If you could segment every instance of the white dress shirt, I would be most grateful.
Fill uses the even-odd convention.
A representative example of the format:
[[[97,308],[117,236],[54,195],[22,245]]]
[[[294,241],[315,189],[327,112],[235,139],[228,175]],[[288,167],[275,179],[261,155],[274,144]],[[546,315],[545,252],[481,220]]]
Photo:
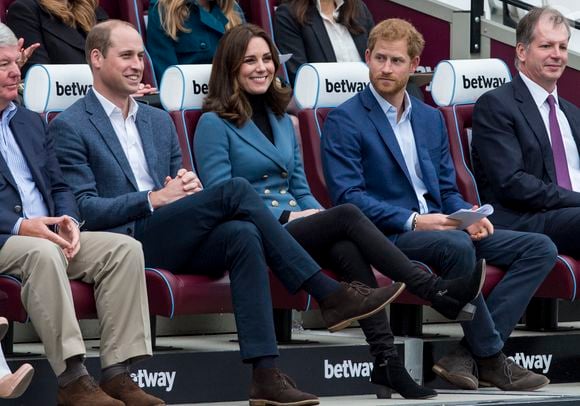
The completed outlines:
[[[405,92],[404,104],[405,108],[398,123],[397,120],[397,109],[377,93],[372,84],[369,84],[369,87],[387,118],[395,135],[409,173],[412,183],[419,205],[419,214],[428,213],[428,207],[425,195],[428,191],[422,179],[423,176],[413,132],[411,121],[412,104],[409,95]],[[416,213],[413,213],[406,222],[404,228],[411,231],[411,222]]]
[[[335,0],[335,8],[332,19],[323,14],[321,10],[320,0],[317,0],[316,5],[324,24],[338,62],[356,62],[362,61],[351,34],[345,26],[337,22],[340,7],[344,4],[344,0]]]
[[[573,190],[577,192],[580,191],[580,157],[578,152],[578,148],[574,139],[569,122],[561,109],[560,110],[557,88],[551,93],[554,97],[556,102],[556,107],[557,118],[563,140],[567,163],[569,173]],[[521,72],[518,72],[531,94],[538,108],[541,115],[551,144],[551,137],[549,123],[549,106],[546,99],[550,94],[544,89]]]
[[[126,119],[123,116],[123,111],[93,88],[94,92],[109,118],[127,159],[137,183],[139,191],[154,190],[155,184],[150,174],[143,148],[142,141],[135,122],[138,109],[138,103],[131,97],[129,113]]]

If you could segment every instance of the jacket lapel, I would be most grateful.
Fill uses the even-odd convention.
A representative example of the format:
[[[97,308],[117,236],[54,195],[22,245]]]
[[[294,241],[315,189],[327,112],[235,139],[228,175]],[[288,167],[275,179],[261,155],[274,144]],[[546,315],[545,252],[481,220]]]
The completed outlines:
[[[153,131],[151,127],[150,117],[143,113],[142,109],[138,109],[136,117],[136,124],[142,143],[145,157],[151,178],[152,178],[158,188],[163,187],[159,178],[164,176],[158,168],[158,163],[159,161]]]
[[[309,11],[311,28],[312,28],[314,37],[318,40],[322,54],[323,54],[326,61],[336,61],[336,56],[322,18],[315,5],[311,4]]]
[[[438,200],[440,195],[439,186],[439,181],[437,177],[437,171],[433,164],[433,160],[429,154],[429,146],[427,140],[430,135],[429,132],[429,127],[424,124],[430,122],[428,118],[423,116],[424,111],[417,102],[411,112],[411,123],[418,156],[419,164],[421,168],[422,178],[423,182],[427,188],[431,196]]]
[[[93,91],[90,90],[85,99],[85,103],[87,112],[90,116],[90,120],[96,130],[100,135],[111,152],[113,157],[122,169],[123,172],[135,189],[138,190],[137,183],[126,156],[112,125],[102,106]]]
[[[394,133],[384,113],[368,86],[360,95],[363,104],[369,111],[369,118],[378,131],[381,139],[384,143],[405,175],[409,183],[412,184],[411,178],[399,145]]]
[[[552,150],[548,134],[543,120],[536,104],[525,84],[519,75],[515,75],[513,81],[514,97],[523,116],[528,123],[534,135],[540,144],[546,170],[547,173],[553,183],[557,183],[555,169],[555,165],[553,159]]]
[[[252,147],[284,169],[287,169],[280,151],[278,149],[275,145],[273,145],[254,123],[252,120],[248,120],[241,128],[236,127],[233,123],[226,121],[227,124],[233,131],[237,133],[239,137]],[[269,117],[273,132],[275,142],[284,136],[281,132],[280,127],[273,113],[269,112]]]

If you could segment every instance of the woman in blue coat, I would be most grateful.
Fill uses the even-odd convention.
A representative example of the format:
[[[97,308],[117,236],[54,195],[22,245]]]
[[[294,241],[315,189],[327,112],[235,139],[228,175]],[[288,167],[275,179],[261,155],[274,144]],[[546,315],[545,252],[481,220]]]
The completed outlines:
[[[481,287],[484,264],[480,262],[474,276],[448,281],[417,269],[354,205],[342,205],[324,211],[311,193],[305,177],[299,146],[295,137],[292,123],[285,110],[290,98],[290,91],[274,79],[279,65],[278,54],[269,36],[259,27],[247,24],[233,28],[225,35],[217,50],[211,74],[208,95],[204,105],[206,112],[199,121],[195,135],[195,155],[200,177],[206,186],[212,186],[234,177],[244,177],[251,183],[272,212],[294,237],[321,266],[330,268],[345,279],[359,281],[370,286],[378,286],[370,265],[394,280],[405,282],[410,291],[432,302],[433,306],[449,318],[457,317],[463,306],[477,295]],[[393,342],[393,336],[384,312],[360,322],[375,360],[371,381],[383,388],[393,389],[406,398],[428,398],[436,395],[436,391],[417,385],[409,376],[398,357]]]
[[[211,64],[212,60],[219,41],[226,30],[245,21],[242,10],[234,0],[155,0],[150,3],[148,18],[147,37],[147,49],[152,59],[156,76],[159,81],[167,67],[177,64]]]

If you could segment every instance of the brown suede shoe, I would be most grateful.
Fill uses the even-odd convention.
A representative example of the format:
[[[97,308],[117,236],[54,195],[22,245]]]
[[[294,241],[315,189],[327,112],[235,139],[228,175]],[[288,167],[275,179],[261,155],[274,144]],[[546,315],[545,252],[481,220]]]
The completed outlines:
[[[145,392],[132,380],[128,374],[120,374],[101,384],[102,390],[112,397],[122,401],[127,406],[152,406],[165,405],[164,401]]]
[[[101,390],[92,377],[88,375],[84,375],[63,388],[59,387],[57,395],[57,406],[77,406],[81,405],[86,406],[124,406],[124,403],[118,400],[112,398]]]
[[[251,385],[249,402],[250,406],[296,406],[319,405],[319,399],[314,395],[300,391],[290,377],[282,373],[279,369],[273,368],[258,368],[254,370]]]
[[[486,359],[478,359],[477,362],[482,386],[495,386],[502,390],[511,391],[533,391],[541,388],[549,384],[550,380],[543,375],[532,372],[520,366],[510,359],[506,357],[502,352],[498,356]]]
[[[479,382],[477,375],[478,375],[477,365],[470,352],[464,347],[459,345],[455,350],[441,358],[432,368],[433,372],[448,382],[462,389],[469,390],[477,390]]]
[[[331,294],[319,303],[321,314],[329,331],[334,332],[338,331],[347,327],[354,321],[371,316],[379,311],[401,294],[405,287],[404,283],[397,282],[385,287],[373,289],[359,282],[353,282],[349,283],[341,282],[342,287],[336,292]]]

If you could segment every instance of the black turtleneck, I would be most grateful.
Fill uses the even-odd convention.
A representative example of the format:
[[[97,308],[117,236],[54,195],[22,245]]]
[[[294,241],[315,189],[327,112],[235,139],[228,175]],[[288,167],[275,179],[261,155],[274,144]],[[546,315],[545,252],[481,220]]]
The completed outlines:
[[[265,100],[265,95],[261,94],[257,95],[246,94],[249,102],[252,108],[252,115],[251,119],[258,128],[271,143],[275,145],[274,138],[272,128],[269,119],[266,107]]]

